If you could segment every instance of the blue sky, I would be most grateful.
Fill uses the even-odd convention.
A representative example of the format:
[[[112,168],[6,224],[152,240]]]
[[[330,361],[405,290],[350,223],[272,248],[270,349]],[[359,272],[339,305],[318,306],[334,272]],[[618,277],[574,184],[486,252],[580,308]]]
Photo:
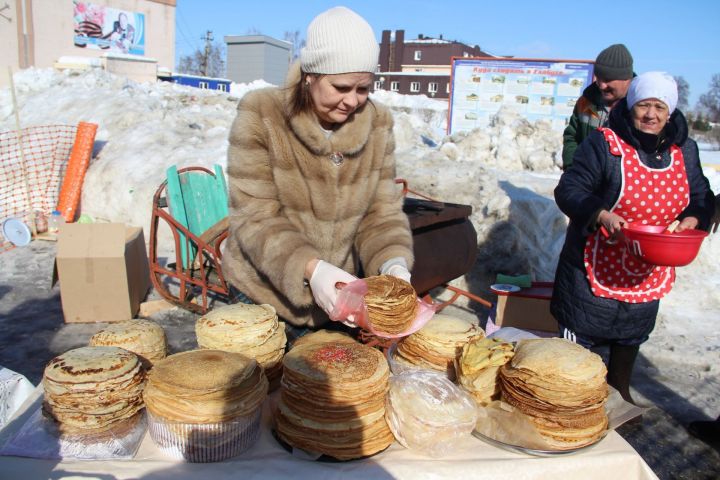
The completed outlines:
[[[720,72],[720,0],[653,0],[559,1],[504,0],[500,1],[362,0],[319,1],[307,0],[273,1],[241,0],[177,0],[176,21],[176,58],[203,46],[201,38],[207,30],[212,30],[215,40],[222,42],[225,35],[244,35],[253,31],[281,39],[285,31],[300,31],[304,38],[307,25],[317,14],[333,6],[344,5],[362,15],[372,26],[379,40],[382,30],[404,29],[406,39],[422,34],[474,44],[493,54],[527,58],[594,59],[599,51],[612,43],[624,43],[632,53],[636,72],[663,70],[686,79],[690,86],[690,106],[694,106],[700,94],[707,91],[712,75]]]

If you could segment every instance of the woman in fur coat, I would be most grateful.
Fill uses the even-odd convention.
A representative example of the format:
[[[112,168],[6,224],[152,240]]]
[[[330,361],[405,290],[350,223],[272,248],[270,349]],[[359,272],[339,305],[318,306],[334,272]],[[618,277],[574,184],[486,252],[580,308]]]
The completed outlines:
[[[223,260],[223,269],[232,286],[254,302],[272,304],[282,318],[296,326],[316,327],[326,322],[335,305],[338,290],[335,285],[354,281],[358,275],[390,274],[408,281],[413,260],[412,237],[407,218],[402,209],[402,191],[394,182],[395,174],[393,123],[388,109],[368,99],[378,61],[379,47],[371,27],[365,20],[347,8],[337,7],[318,15],[308,27],[306,46],[301,52],[300,61],[291,67],[285,89],[269,88],[250,92],[242,98],[230,133],[227,171],[230,202],[230,232]]]

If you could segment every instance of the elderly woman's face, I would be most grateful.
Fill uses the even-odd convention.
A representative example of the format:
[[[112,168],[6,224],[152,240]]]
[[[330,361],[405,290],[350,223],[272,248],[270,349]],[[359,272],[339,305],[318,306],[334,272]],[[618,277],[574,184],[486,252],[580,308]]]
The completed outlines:
[[[364,104],[367,100],[374,76],[370,73],[349,73],[342,74],[318,76],[308,75],[305,80],[309,83],[309,91],[313,105],[313,109],[324,129],[330,129],[336,124],[345,122],[354,112]]]
[[[637,102],[632,108],[632,119],[635,128],[643,132],[656,135],[660,133],[667,123],[670,115],[668,106],[663,102],[654,98],[649,98]]]

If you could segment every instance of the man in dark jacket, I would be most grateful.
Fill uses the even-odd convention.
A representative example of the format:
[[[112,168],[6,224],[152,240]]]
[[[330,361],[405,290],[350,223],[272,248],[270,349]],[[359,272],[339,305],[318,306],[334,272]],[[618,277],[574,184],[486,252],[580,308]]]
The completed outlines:
[[[606,126],[609,112],[621,99],[625,98],[628,88],[633,77],[633,59],[627,48],[622,44],[615,44],[608,47],[599,53],[594,65],[594,82],[584,90],[583,95],[578,99],[568,125],[563,133],[563,149],[562,154],[564,171],[572,165],[573,156],[577,147],[589,134],[593,130],[602,126]]]

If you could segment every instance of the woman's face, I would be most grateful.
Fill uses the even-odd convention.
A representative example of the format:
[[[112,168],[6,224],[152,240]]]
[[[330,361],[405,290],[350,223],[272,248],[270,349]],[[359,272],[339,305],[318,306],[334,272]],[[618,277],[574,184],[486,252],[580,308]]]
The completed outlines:
[[[333,125],[345,122],[351,115],[367,101],[368,96],[374,76],[370,73],[349,73],[345,74],[326,75],[320,76],[308,75],[305,81],[309,83],[309,92],[313,105],[313,109],[324,129],[331,129]]]
[[[647,133],[656,135],[660,133],[667,123],[670,115],[668,106],[663,102],[654,98],[649,98],[637,102],[632,108],[632,118],[634,127],[638,130]]]

